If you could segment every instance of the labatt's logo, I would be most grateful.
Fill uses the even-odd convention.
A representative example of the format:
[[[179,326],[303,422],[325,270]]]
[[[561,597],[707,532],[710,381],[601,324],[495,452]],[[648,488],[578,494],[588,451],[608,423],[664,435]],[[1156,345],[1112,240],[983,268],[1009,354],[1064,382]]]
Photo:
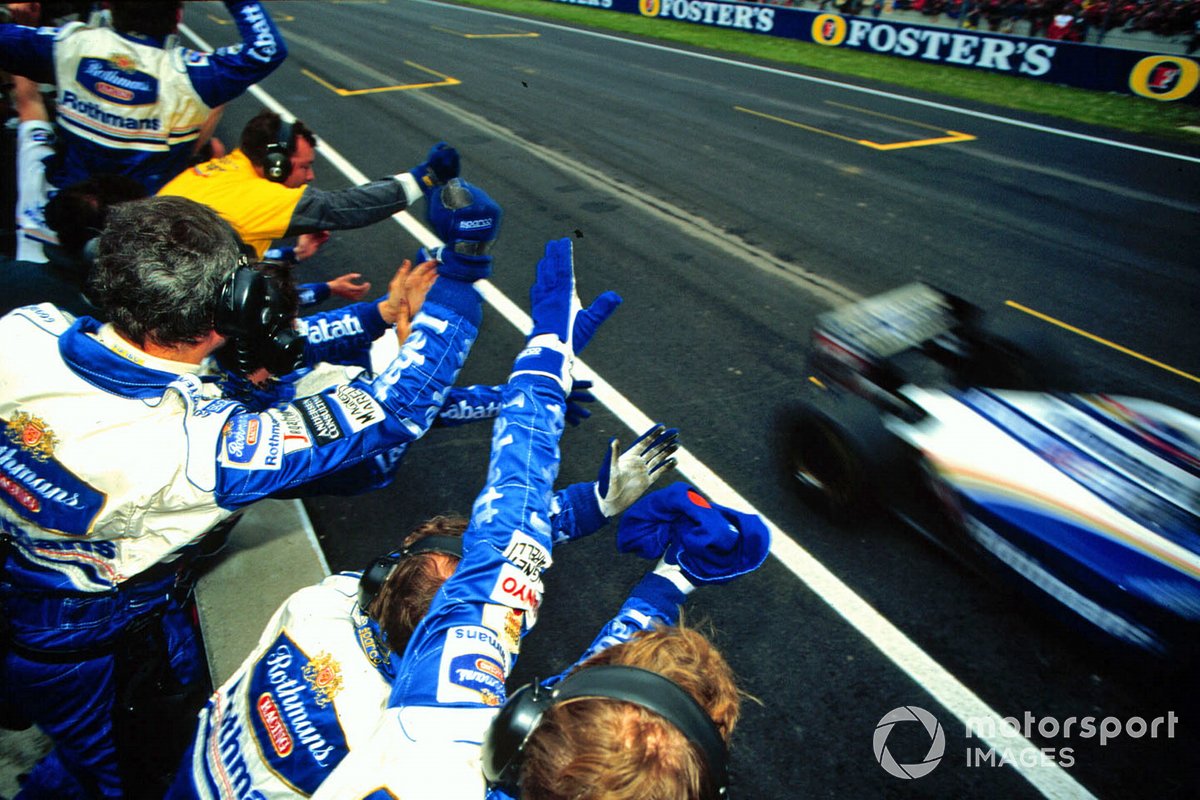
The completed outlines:
[[[1129,84],[1131,91],[1141,96],[1160,101],[1172,101],[1181,99],[1191,94],[1200,82],[1200,67],[1195,60],[1176,56],[1156,55],[1141,59],[1130,73]]]
[[[441,418],[456,420],[476,420],[494,417],[499,413],[499,403],[494,401],[484,405],[471,405],[465,400],[461,400],[457,403],[443,409],[440,413]]]
[[[353,313],[347,312],[339,318],[333,321],[323,317],[311,323],[303,319],[298,320],[298,331],[303,335],[314,345],[348,336],[361,335],[364,331],[360,321]]]

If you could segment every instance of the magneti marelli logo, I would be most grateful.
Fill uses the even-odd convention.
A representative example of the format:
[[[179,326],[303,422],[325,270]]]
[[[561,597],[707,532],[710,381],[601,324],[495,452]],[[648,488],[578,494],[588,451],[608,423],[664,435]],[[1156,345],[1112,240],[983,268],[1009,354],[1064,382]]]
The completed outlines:
[[[878,723],[873,736],[873,749],[877,761],[884,770],[895,777],[909,780],[923,777],[933,771],[941,761],[945,750],[945,735],[942,727],[936,718],[925,709],[914,706],[905,706],[894,709],[883,716]],[[898,763],[887,748],[887,740],[895,725],[907,722],[915,722],[922,725],[930,737],[930,746],[923,760],[915,763]]]

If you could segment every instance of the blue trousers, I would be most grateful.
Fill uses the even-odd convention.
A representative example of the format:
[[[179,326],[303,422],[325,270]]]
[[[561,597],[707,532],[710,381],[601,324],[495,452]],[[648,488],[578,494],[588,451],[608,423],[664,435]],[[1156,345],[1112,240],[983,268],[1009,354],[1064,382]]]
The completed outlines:
[[[0,598],[14,645],[4,653],[0,683],[0,701],[34,723],[52,740],[55,749],[32,770],[18,796],[21,800],[142,797],[155,794],[145,784],[162,778],[153,774],[158,762],[167,759],[166,772],[178,765],[182,744],[173,728],[194,729],[194,718],[207,692],[207,673],[190,600],[178,598],[173,576],[108,594],[62,596],[39,594],[0,581]],[[180,719],[161,718],[164,713],[184,717]],[[155,702],[155,692],[162,692],[162,702]]]

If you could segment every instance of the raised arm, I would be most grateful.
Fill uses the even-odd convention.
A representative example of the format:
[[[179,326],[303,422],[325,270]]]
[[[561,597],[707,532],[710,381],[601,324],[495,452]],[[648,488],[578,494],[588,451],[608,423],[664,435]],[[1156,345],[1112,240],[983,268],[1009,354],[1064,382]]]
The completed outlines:
[[[395,359],[378,375],[368,374],[256,414],[241,412],[195,413],[195,426],[219,424],[222,430],[217,455],[217,498],[225,508],[235,508],[356,464],[423,436],[440,408],[445,389],[454,381],[478,333],[482,313],[480,296],[468,282],[443,276],[430,291],[423,308],[413,322],[413,331]]]
[[[320,190],[309,183],[296,204],[284,234],[288,236],[331,230],[355,229],[384,220],[429,194],[436,187],[457,176],[460,168],[459,153],[446,143],[437,143],[429,152],[426,160],[409,171],[354,187],[330,191]],[[460,278],[465,273],[444,271]]]
[[[551,564],[551,487],[558,471],[558,443],[563,427],[564,398],[570,386],[577,317],[582,316],[575,293],[570,239],[549,242],[531,294],[534,329],[501,394],[501,412],[495,423],[487,481],[474,504],[459,566],[438,592],[402,656],[392,655],[398,663],[389,706],[368,748],[352,753],[314,795],[315,799],[384,796],[427,798],[481,797],[484,789],[478,766],[478,745],[494,710],[505,700],[504,683],[516,658],[521,636],[533,625],[542,601],[541,572]]]
[[[470,524],[464,536],[464,557],[454,575],[446,582],[414,637],[393,688],[392,705],[497,705],[504,700],[504,679],[513,665],[521,635],[534,625],[542,600],[541,572],[550,565],[552,545],[551,488],[558,471],[558,442],[563,428],[564,398],[571,384],[570,370],[575,352],[575,322],[583,313],[575,292],[571,241],[566,239],[548,242],[531,294],[534,326],[525,348],[518,354],[501,399],[501,413],[495,424],[487,483],[475,501]],[[466,643],[474,647],[462,651],[496,667],[496,676],[476,682],[441,668],[455,657],[442,655]]]
[[[226,0],[225,4],[234,21],[241,39],[241,44],[221,48],[210,54],[185,51],[183,62],[192,83],[201,99],[210,107],[220,106],[242,95],[250,86],[263,80],[285,60],[287,51],[283,38],[264,5],[256,0]]]

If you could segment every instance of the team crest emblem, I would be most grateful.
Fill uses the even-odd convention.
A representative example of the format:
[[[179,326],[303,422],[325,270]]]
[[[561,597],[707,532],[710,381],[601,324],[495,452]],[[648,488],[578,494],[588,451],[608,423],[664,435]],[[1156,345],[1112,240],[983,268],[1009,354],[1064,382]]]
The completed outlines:
[[[511,609],[508,614],[505,621],[505,635],[515,651],[519,646],[521,630],[523,625],[523,611],[515,609]]]
[[[137,66],[135,61],[127,55],[120,54],[112,56],[109,60],[117,69],[126,72],[132,72],[136,71]]]
[[[58,442],[57,438],[42,419],[25,412],[19,412],[12,420],[6,423],[6,433],[9,439],[31,454],[38,461],[48,461],[53,455],[54,449]]]
[[[328,653],[322,652],[303,667],[302,673],[316,697],[317,704],[322,707],[328,705],[341,690],[343,685],[339,664]]]

